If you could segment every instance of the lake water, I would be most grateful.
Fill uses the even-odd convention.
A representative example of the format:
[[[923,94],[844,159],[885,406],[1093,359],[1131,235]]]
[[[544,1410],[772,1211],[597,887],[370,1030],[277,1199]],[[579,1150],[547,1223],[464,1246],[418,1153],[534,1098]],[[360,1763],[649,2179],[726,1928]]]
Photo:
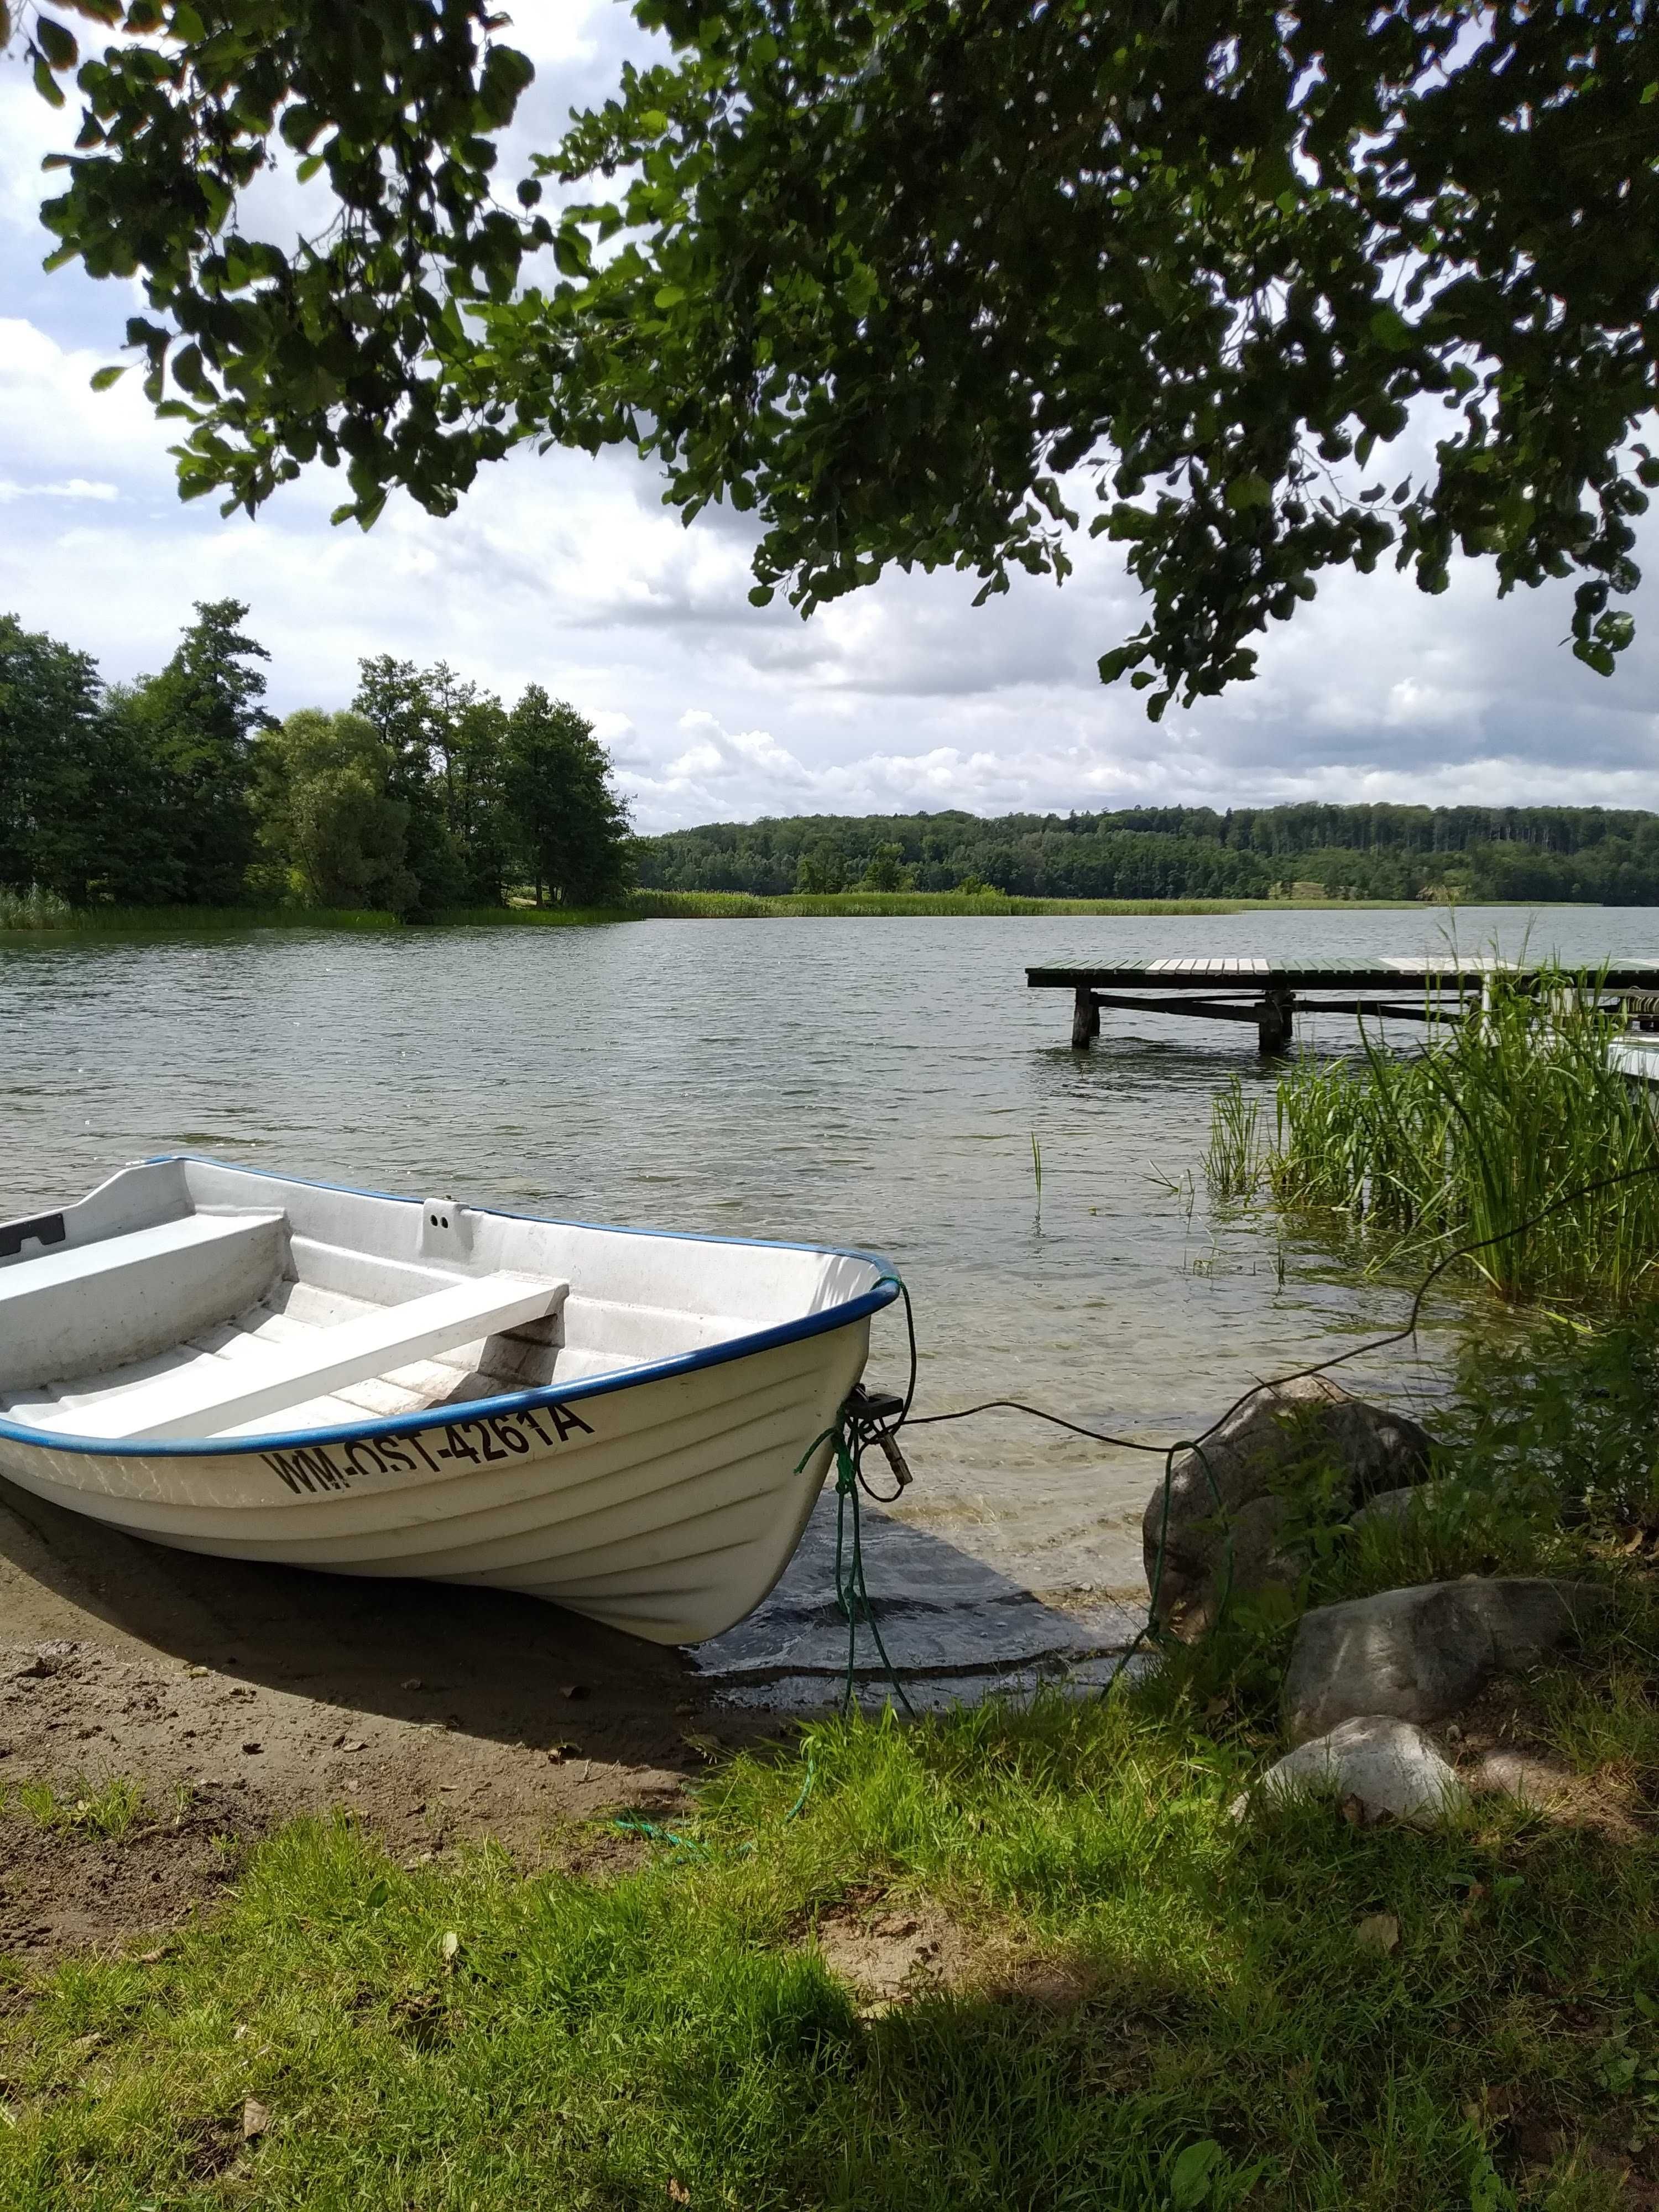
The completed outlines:
[[[1254,1380],[1298,1366],[1396,1322],[1405,1299],[1255,1216],[1211,1208],[1200,1170],[1214,1091],[1236,1072],[1269,1095],[1250,1028],[1148,1015],[1114,1017],[1091,1055],[1069,1050],[1070,996],[1025,989],[1024,966],[1236,952],[1325,961],[1444,950],[1443,913],[1333,909],[1239,915],[652,922],[592,930],[495,929],[349,936],[286,930],[190,941],[0,939],[0,1218],[75,1197],[126,1159],[179,1148],[335,1180],[605,1221],[867,1246],[891,1258],[912,1288],[921,1346],[918,1413],[1008,1395],[1151,1440],[1192,1434]],[[916,1483],[890,1514],[868,1514],[868,1574],[901,1663],[921,1673],[989,1679],[1056,1652],[1076,1657],[1122,1641],[1143,1599],[1139,1519],[1160,1464],[1003,1414],[906,1438]],[[742,1694],[787,1702],[829,1678],[843,1635],[829,1609],[828,1527],[821,1516],[784,1585],[759,1616],[700,1655]],[[1659,910],[1466,909],[1457,924],[1462,950],[1659,958]],[[1454,1319],[1443,1307],[1419,1349],[1353,1366],[1352,1385],[1407,1401],[1432,1394]],[[902,1387],[903,1338],[896,1311],[878,1320],[869,1379]],[[1350,1019],[1301,1024],[1316,1046],[1352,1048]],[[1038,1214],[1031,1138],[1043,1162]]]

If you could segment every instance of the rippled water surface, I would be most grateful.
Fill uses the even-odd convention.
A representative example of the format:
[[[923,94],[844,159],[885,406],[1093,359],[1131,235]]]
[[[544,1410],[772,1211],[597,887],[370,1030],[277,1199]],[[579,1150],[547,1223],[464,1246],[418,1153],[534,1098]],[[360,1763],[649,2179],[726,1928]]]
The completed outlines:
[[[175,1147],[395,1191],[429,1190],[589,1219],[863,1245],[887,1254],[912,1286],[921,1345],[919,1412],[1007,1395],[1151,1438],[1191,1433],[1255,1378],[1304,1363],[1396,1319],[1401,1297],[1281,1237],[1272,1220],[1212,1212],[1199,1171],[1214,1090],[1236,1071],[1267,1092],[1251,1028],[1146,1015],[1115,1017],[1088,1057],[1069,1050],[1070,997],[1025,989],[1024,967],[1195,953],[1326,960],[1442,950],[1443,915],[1340,909],[1218,917],[1083,917],[652,922],[593,930],[504,929],[352,936],[283,931],[198,941],[0,940],[0,1217],[76,1196],[124,1160]],[[1105,1631],[1112,1596],[1141,1593],[1139,1516],[1158,1466],[1000,1416],[911,1436],[915,1486],[870,1541],[870,1576],[914,1664],[1007,1661]],[[1464,949],[1558,950],[1568,960],[1659,957],[1659,912],[1559,908],[1466,910],[1457,924]],[[829,1662],[822,1528],[765,1615],[709,1654],[714,1663],[771,1672]],[[871,1379],[902,1383],[902,1327],[894,1314],[878,1320]],[[1425,1378],[1401,1355],[1357,1373],[1366,1389],[1407,1395]],[[1303,1030],[1332,1049],[1352,1044],[1352,1024],[1333,1017]],[[1032,1136],[1043,1162],[1038,1216]]]

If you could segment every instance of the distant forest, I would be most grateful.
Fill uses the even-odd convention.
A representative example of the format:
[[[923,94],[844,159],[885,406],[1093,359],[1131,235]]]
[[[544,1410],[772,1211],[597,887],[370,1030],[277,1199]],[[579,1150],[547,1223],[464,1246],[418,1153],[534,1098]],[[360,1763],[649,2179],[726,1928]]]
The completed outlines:
[[[1659,904],[1659,815],[1644,811],[1547,806],[1498,808],[1300,803],[1265,808],[1140,808],[1114,812],[980,817],[961,811],[863,817],[821,816],[708,825],[636,841],[637,878],[642,888],[775,895],[798,891],[992,889],[1016,896],[1091,898],[1264,898],[1314,888],[1333,898],[1383,899],[1454,896],[1476,901],[1566,901],[1634,905]]]

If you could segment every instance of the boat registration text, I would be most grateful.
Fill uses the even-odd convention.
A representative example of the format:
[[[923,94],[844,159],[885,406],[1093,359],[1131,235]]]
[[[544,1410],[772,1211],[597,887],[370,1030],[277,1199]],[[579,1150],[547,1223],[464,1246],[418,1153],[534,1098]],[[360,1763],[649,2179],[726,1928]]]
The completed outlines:
[[[506,1462],[566,1442],[574,1434],[592,1435],[592,1428],[571,1406],[558,1403],[423,1427],[402,1433],[268,1451],[259,1455],[293,1494],[340,1491],[353,1487],[353,1477],[383,1480],[389,1474],[452,1472],[465,1467]]]

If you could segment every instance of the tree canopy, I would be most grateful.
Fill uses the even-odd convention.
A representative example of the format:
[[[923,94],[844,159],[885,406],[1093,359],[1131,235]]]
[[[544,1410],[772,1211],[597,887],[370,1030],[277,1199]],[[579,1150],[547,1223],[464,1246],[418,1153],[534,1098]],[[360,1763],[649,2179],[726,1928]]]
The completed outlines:
[[[1556,806],[1460,807],[1299,802],[1267,807],[1146,806],[1109,812],[981,817],[957,811],[906,816],[818,816],[708,824],[638,840],[639,882],[646,890],[823,895],[863,890],[984,892],[988,888],[1017,896],[1126,899],[1264,898],[1294,889],[1340,898],[1587,901],[1609,904],[1659,904],[1659,814]]]
[[[160,674],[106,689],[91,656],[0,614],[0,889],[25,894],[33,885],[74,905],[265,905],[380,909],[418,921],[447,910],[499,907],[522,884],[566,905],[615,898],[631,882],[632,846],[626,807],[611,789],[610,758],[578,710],[531,684],[513,709],[441,664],[424,671],[386,654],[364,659],[350,711],[301,708],[279,725],[263,708],[264,648],[241,630],[246,607],[230,600],[200,603],[176,653]]]
[[[1063,576],[1086,499],[1150,599],[1146,625],[1101,658],[1105,679],[1129,673],[1155,715],[1254,672],[1254,635],[1312,597],[1324,569],[1395,560],[1438,592],[1456,550],[1491,561],[1500,592],[1577,575],[1573,651],[1604,675],[1632,636],[1633,524],[1659,471],[1638,435],[1659,393],[1659,14],[1644,0],[635,0],[641,24],[667,34],[668,59],[635,69],[504,198],[494,191],[494,144],[532,73],[483,0],[64,0],[115,35],[84,63],[64,24],[27,9],[18,19],[45,97],[78,68],[84,123],[46,224],[90,272],[142,277],[152,311],[128,325],[157,405],[181,419],[180,486],[251,510],[313,459],[348,471],[343,515],[371,523],[393,486],[447,513],[483,463],[520,444],[629,442],[658,459],[684,517],[721,498],[757,517],[757,600],[781,588],[805,611],[899,566],[958,566],[1000,592],[1016,568]],[[247,235],[238,197],[276,149],[329,184],[334,219],[309,240]]]

